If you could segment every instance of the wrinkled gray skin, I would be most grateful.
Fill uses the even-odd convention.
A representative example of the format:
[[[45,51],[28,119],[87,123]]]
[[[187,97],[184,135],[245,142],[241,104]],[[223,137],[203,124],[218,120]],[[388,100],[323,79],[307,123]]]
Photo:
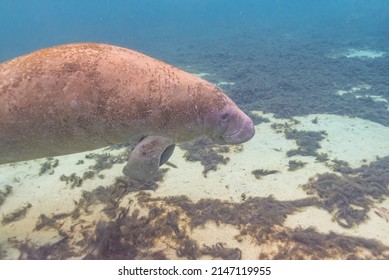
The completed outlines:
[[[173,151],[175,143],[186,141],[205,135],[221,144],[236,144],[246,142],[254,136],[254,128],[252,120],[238,108],[233,101],[218,88],[206,81],[167,64],[137,52],[123,48],[109,45],[89,43],[80,43],[60,46],[41,50],[0,64],[0,164],[87,151],[119,143],[131,143],[134,147],[130,154],[128,163],[123,172],[133,178],[144,181],[156,173],[160,165],[167,161]]]

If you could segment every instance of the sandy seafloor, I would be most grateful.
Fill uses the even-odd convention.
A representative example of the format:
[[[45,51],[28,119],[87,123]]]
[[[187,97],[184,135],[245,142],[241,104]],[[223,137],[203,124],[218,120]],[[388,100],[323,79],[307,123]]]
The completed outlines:
[[[256,136],[251,141],[219,153],[230,160],[225,164],[217,164],[217,170],[211,170],[204,177],[202,164],[184,159],[185,151],[177,147],[172,157],[162,180],[138,190],[123,182],[120,188],[124,191],[119,195],[113,195],[117,190],[106,191],[114,196],[115,203],[110,204],[95,198],[90,200],[88,207],[83,207],[86,195],[101,186],[106,187],[115,183],[120,176],[124,182],[121,172],[125,162],[115,163],[108,169],[95,170],[96,159],[86,159],[89,152],[58,157],[50,160],[42,159],[0,166],[2,192],[6,194],[6,185],[12,186],[12,191],[4,197],[4,202],[0,207],[4,222],[0,228],[1,257],[6,259],[29,258],[139,258],[198,259],[221,258],[227,259],[290,258],[373,258],[389,258],[389,201],[387,195],[377,199],[370,198],[366,217],[347,228],[336,221],[336,207],[331,211],[311,202],[297,204],[292,202],[307,198],[317,198],[320,202],[326,199],[301,187],[326,172],[342,175],[335,171],[332,160],[346,161],[351,169],[363,166],[389,155],[389,128],[377,123],[359,118],[327,114],[318,114],[288,119],[274,118],[273,114],[253,113],[269,120],[256,125]],[[285,138],[285,127],[299,131],[325,131],[325,137],[320,142],[318,154],[326,153],[329,159],[323,162],[311,155],[305,156],[299,155],[288,157],[285,152],[298,148],[296,140]],[[83,179],[81,186],[60,180],[61,174],[82,176],[86,171],[92,171],[93,178]],[[112,149],[93,150],[94,154],[126,155],[126,148]],[[293,159],[306,163],[303,167],[294,171],[288,171],[288,162]],[[251,172],[258,169],[278,171],[257,179]],[[20,216],[5,222],[4,217],[31,204]],[[49,161],[52,165],[40,175],[42,164]],[[103,209],[112,209],[109,215]],[[78,206],[78,214],[73,213]],[[54,165],[56,158],[59,165]]]

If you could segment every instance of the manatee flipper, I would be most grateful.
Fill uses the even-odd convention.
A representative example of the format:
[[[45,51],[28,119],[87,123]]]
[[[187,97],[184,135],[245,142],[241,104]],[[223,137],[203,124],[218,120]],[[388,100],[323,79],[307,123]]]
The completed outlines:
[[[175,145],[171,139],[159,136],[148,136],[141,140],[134,148],[130,153],[128,161],[126,165],[123,169],[123,173],[127,176],[132,179],[140,180],[144,180],[151,179],[157,172],[160,166],[166,162],[170,157],[174,151]]]

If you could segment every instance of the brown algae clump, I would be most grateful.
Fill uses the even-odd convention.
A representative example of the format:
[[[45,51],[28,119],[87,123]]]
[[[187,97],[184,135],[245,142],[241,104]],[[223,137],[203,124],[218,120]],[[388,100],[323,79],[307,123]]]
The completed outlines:
[[[191,161],[199,161],[204,167],[203,173],[205,177],[210,170],[216,171],[219,164],[226,164],[230,159],[222,154],[228,153],[230,149],[228,146],[214,144],[213,141],[206,137],[199,137],[193,141],[185,143],[180,144],[180,148],[186,151],[184,156],[186,160]]]
[[[327,135],[325,131],[315,132],[317,131],[298,131],[295,129],[291,130],[285,130],[286,139],[291,139],[295,140],[298,147],[297,149],[294,149],[287,152],[287,156],[290,157],[297,155],[306,156],[312,156],[316,157],[318,161],[324,161],[328,160],[327,155],[325,154],[320,154],[316,151],[321,147],[319,143],[324,139],[326,135]]]
[[[4,191],[0,190],[0,206],[4,203],[7,197],[11,194],[13,190],[12,186],[9,185],[5,185],[5,189]]]
[[[58,165],[60,160],[49,157],[51,158],[47,158],[47,161],[42,164],[40,169],[39,176],[40,176],[46,173],[46,172],[50,175],[54,174],[54,170]]]
[[[27,213],[27,211],[33,206],[29,203],[28,202],[25,206],[21,207],[10,213],[5,215],[3,215],[2,223],[3,225],[16,221],[23,219]]]
[[[290,160],[288,163],[288,171],[293,171],[303,168],[307,163],[305,162],[293,160]]]
[[[308,191],[313,191],[319,196],[324,208],[331,213],[333,213],[336,220],[341,226],[349,228],[366,220],[369,211],[374,202],[379,202],[385,197],[389,196],[388,183],[389,185],[389,157],[385,157],[370,164],[354,169],[345,168],[346,172],[340,176],[339,175],[327,173],[318,175],[316,179],[312,180],[307,184],[302,187]]]
[[[269,170],[261,169],[258,169],[254,170],[250,173],[254,175],[256,179],[260,179],[264,176],[265,176],[273,174],[278,173],[280,172],[277,170]]]

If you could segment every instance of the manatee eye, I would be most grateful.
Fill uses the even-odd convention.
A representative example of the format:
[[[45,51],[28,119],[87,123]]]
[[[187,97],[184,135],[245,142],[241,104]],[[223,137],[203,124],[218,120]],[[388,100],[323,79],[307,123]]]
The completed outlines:
[[[226,119],[229,117],[229,113],[224,113],[221,117],[222,121],[228,120]]]

